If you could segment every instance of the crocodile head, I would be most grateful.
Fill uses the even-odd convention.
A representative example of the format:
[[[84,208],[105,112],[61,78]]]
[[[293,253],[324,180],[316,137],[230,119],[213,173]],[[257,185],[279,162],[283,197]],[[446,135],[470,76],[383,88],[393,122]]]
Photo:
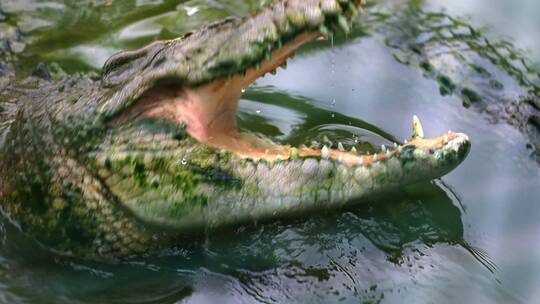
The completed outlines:
[[[446,174],[463,161],[469,149],[469,139],[463,134],[451,132],[431,139],[424,139],[420,122],[415,119],[413,136],[407,144],[383,149],[377,154],[365,155],[325,147],[321,149],[285,146],[237,129],[236,110],[242,91],[258,78],[282,65],[303,43],[330,35],[337,30],[348,31],[353,17],[361,5],[359,0],[282,0],[251,17],[227,19],[175,40],[156,42],[139,50],[118,53],[105,63],[101,83],[82,81],[68,90],[69,82],[58,87],[68,97],[62,98],[52,94],[55,103],[35,105],[41,110],[26,111],[34,115],[25,122],[43,127],[39,132],[26,132],[23,120],[19,118],[19,144],[39,140],[38,151],[49,149],[46,164],[28,149],[14,149],[3,166],[15,172],[39,167],[38,187],[28,187],[28,173],[13,176],[10,187],[5,181],[3,193],[12,193],[8,201],[37,201],[39,212],[31,212],[12,203],[4,203],[4,209],[13,217],[41,227],[36,234],[48,231],[55,242],[63,234],[67,238],[85,238],[101,253],[142,251],[153,242],[144,231],[146,226],[175,231],[264,219],[324,208],[337,208],[353,200],[371,197],[403,185],[436,178]],[[8,138],[5,142],[16,143],[15,139]],[[36,120],[37,112],[45,114]],[[136,218],[133,223],[124,218]]]
[[[468,150],[468,138],[462,134],[452,133],[429,140],[416,135],[408,145],[369,156],[327,148],[317,149],[282,146],[249,133],[238,131],[236,120],[237,105],[243,90],[258,78],[277,69],[304,43],[331,34],[336,30],[349,31],[351,17],[356,14],[361,1],[315,0],[280,1],[249,18],[231,18],[208,26],[199,31],[175,40],[154,43],[139,50],[119,53],[108,60],[104,66],[102,85],[113,90],[99,110],[110,123],[112,131],[101,152],[95,153],[96,165],[113,192],[138,216],[160,225],[188,227],[229,223],[242,219],[259,218],[288,211],[308,209],[322,202],[344,203],[352,199],[408,183],[438,177],[448,172],[463,160]]]

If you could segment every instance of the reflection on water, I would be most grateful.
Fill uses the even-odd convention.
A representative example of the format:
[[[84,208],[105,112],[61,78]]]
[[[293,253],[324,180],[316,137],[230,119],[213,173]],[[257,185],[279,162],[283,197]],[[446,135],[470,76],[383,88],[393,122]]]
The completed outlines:
[[[287,70],[260,80],[244,94],[239,115],[241,127],[291,145],[338,142],[366,153],[409,137],[411,114],[420,114],[429,135],[453,129],[468,133],[474,142],[470,156],[462,166],[442,180],[402,189],[356,207],[327,214],[309,214],[301,218],[209,231],[185,241],[183,245],[146,256],[110,263],[96,263],[66,260],[47,251],[0,219],[0,303],[139,303],[338,302],[443,302],[506,303],[537,299],[540,280],[539,214],[540,174],[527,145],[535,137],[519,133],[527,127],[513,122],[518,118],[536,113],[525,101],[538,92],[540,76],[525,54],[493,32],[483,32],[458,18],[463,1],[441,4],[436,1],[385,1],[371,2],[352,34],[334,37],[333,42],[309,44],[291,61]],[[138,47],[153,40],[176,37],[205,23],[233,14],[245,14],[255,11],[263,1],[166,1],[30,1],[0,0],[0,30],[3,41],[0,60],[16,61],[20,76],[32,70],[38,62],[56,62],[66,72],[97,71],[105,59],[116,50]],[[440,7],[449,7],[451,14],[440,14]],[[517,102],[518,112],[506,111]]]
[[[7,273],[17,272],[17,276],[4,276],[4,280],[27,292],[31,298],[47,295],[53,303],[65,296],[83,301],[105,301],[109,303],[161,303],[184,298],[194,302],[224,299],[268,302],[301,301],[312,298],[327,301],[334,301],[344,297],[348,299],[379,300],[387,293],[398,292],[409,276],[427,279],[435,274],[440,266],[430,249],[441,244],[448,246],[463,244],[463,227],[460,210],[456,205],[456,199],[441,185],[428,183],[401,190],[377,201],[364,204],[348,211],[322,215],[311,215],[306,218],[232,228],[228,230],[207,231],[206,238],[189,240],[189,245],[169,249],[160,253],[111,264],[85,263],[55,258],[53,264],[40,254],[18,257],[18,251],[28,252],[36,245],[29,242],[19,244],[16,248],[2,247],[2,254],[11,260]],[[399,282],[395,283],[384,279],[390,277]],[[39,281],[48,282],[44,287]]]

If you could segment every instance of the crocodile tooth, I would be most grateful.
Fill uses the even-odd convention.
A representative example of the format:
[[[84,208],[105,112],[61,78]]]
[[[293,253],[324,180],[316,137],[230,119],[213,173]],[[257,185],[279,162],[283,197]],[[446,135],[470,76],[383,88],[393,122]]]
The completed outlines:
[[[325,144],[321,150],[321,158],[326,159],[328,159],[330,155],[330,152],[327,146]]]
[[[324,38],[328,39],[330,37],[331,33],[329,29],[323,24],[322,23],[319,27],[319,31],[323,36]]]
[[[383,143],[383,145],[381,145],[381,149],[384,153],[386,151],[386,147]]]
[[[299,152],[297,148],[291,148],[290,153],[290,157],[289,155],[290,160],[293,160],[298,159],[299,155]]]
[[[412,129],[413,128],[412,138],[418,138],[423,139],[424,137],[424,133],[422,125],[419,119],[415,114],[413,117]]]
[[[347,20],[343,15],[339,15],[337,18],[338,24],[339,26],[345,33],[349,33],[350,31],[350,27]]]
[[[393,144],[394,148],[397,148],[398,146],[398,144],[394,142]]]
[[[323,143],[327,144],[331,147],[333,146],[333,142],[325,135],[324,134],[322,141]]]
[[[345,149],[342,143],[340,142],[338,142],[338,150],[343,152],[344,150],[345,152]]]
[[[353,146],[350,151],[350,152],[355,153],[357,153],[357,149]]]
[[[354,16],[358,14],[358,10],[355,5],[351,2],[348,2],[348,10],[351,11],[352,15]]]

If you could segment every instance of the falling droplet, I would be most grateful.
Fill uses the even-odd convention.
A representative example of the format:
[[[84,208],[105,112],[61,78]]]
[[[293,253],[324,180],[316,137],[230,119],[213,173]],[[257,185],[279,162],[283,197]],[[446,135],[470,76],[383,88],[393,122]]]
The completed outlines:
[[[262,111],[258,109],[256,111],[257,114],[260,114]]]

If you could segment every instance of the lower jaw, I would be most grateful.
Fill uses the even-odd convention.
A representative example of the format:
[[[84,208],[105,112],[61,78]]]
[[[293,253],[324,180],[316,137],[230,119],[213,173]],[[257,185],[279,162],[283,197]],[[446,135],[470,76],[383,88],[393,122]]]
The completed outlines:
[[[209,138],[203,143],[209,146],[233,153],[242,158],[256,160],[262,160],[270,162],[278,161],[293,160],[299,158],[309,158],[326,159],[338,162],[350,167],[359,166],[367,166],[393,157],[405,148],[410,147],[418,148],[433,153],[450,143],[464,135],[452,132],[436,137],[429,139],[419,138],[413,138],[407,143],[403,145],[394,144],[394,146],[389,148],[382,146],[379,152],[371,155],[359,155],[355,149],[346,152],[343,145],[339,144],[337,149],[333,149],[325,146],[321,149],[310,148],[303,146],[298,148],[286,145],[282,145],[275,143],[268,139],[262,138],[250,133],[233,131],[227,134],[221,133]]]
[[[341,147],[338,149],[332,149],[325,146],[321,149],[310,148],[304,146],[298,148],[286,145],[280,145],[269,140],[250,133],[242,132],[235,132],[231,134],[222,134],[214,136],[210,136],[204,143],[212,147],[231,152],[242,158],[256,160],[264,160],[270,162],[287,160],[291,160],[299,158],[314,158],[334,160],[349,166],[364,165],[389,157],[401,147],[397,147],[391,151],[386,149],[380,153],[371,155],[358,155],[355,150],[348,152]]]

